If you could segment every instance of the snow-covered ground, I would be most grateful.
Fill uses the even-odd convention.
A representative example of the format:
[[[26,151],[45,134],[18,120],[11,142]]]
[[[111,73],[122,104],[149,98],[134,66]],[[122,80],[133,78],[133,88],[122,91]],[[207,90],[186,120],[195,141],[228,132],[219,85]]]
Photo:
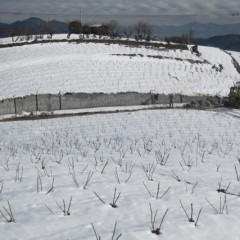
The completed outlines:
[[[101,113],[105,114],[106,113],[127,112],[132,112],[141,110],[158,109],[164,109],[169,108],[169,104],[156,104],[152,105],[147,105],[129,106],[125,106],[103,107],[92,108],[76,109],[63,110],[47,111],[41,111],[27,112],[23,112],[20,114],[11,114],[1,115],[0,117],[0,121],[3,120],[9,120],[9,121],[18,119],[23,118],[29,119],[30,118],[35,118],[35,120],[38,116],[39,118],[49,116],[49,118],[53,118],[61,116],[78,115],[88,115]],[[186,106],[186,103],[174,103],[174,108],[182,108]],[[230,112],[235,116],[236,114],[237,113]]]
[[[230,54],[235,58],[239,65],[240,65],[240,52],[229,51]]]
[[[36,36],[38,42],[43,41],[47,41],[64,40],[68,40],[66,39],[73,40],[78,40],[81,38],[83,38],[83,35],[75,34],[71,34],[70,38],[68,38],[68,34],[67,33],[65,34],[54,34],[51,39],[49,36],[50,35],[41,35],[41,38],[39,38],[39,35],[35,36],[36,35],[32,35],[32,38],[29,39],[24,36],[9,37],[5,38],[0,38],[0,44],[2,45],[20,43],[27,43],[34,42]],[[100,37],[97,35],[89,34],[87,38],[85,34],[85,39],[110,39],[110,37],[106,36]],[[124,37],[123,40],[126,40]]]
[[[238,240],[240,233],[238,224],[240,212],[240,183],[237,178],[236,169],[240,175],[240,137],[239,118],[227,115],[223,112],[218,112],[168,109],[170,110],[154,110],[124,113],[45,120],[0,123],[0,210],[8,219],[8,215],[4,208],[9,212],[8,200],[16,223],[8,223],[0,214],[0,239],[10,240],[51,239],[67,239],[71,240],[88,239],[96,239],[91,222],[101,239],[111,239],[115,222],[117,222],[114,240],[122,233],[121,239],[127,240],[152,239],[174,240],[179,238],[184,240],[203,239],[221,240],[225,239]],[[149,202],[154,215],[157,209],[155,228],[159,226],[164,213],[168,210],[161,229],[161,237],[151,233],[150,210]],[[193,204],[193,222],[189,222],[181,205],[180,200],[190,217],[191,204]],[[64,199],[67,211],[71,197],[70,215],[64,215],[60,208],[64,208]],[[116,203],[116,209],[111,206],[116,188],[116,197],[121,193]],[[195,225],[200,208],[202,208],[196,227]],[[218,192],[218,188],[227,193]],[[105,205],[97,196],[104,200]]]
[[[152,239],[175,240],[179,238],[184,240],[201,239],[226,240],[224,239],[238,240],[240,233],[238,223],[240,212],[240,145],[239,110],[217,111],[169,110],[147,110],[135,112],[70,117],[45,120],[6,122],[0,122],[0,239],[9,240],[58,239],[81,240],[96,239],[94,231],[103,239],[117,239],[121,233],[120,239],[127,240]],[[39,93],[78,92],[103,92],[107,93],[131,91],[144,92],[155,91],[160,93],[205,94],[227,95],[231,85],[240,79],[228,53],[215,48],[199,47],[201,56],[197,56],[188,51],[159,49],[90,43],[50,43],[0,49],[0,99]],[[156,209],[155,230],[159,225],[164,214],[168,210],[160,230],[162,236],[157,236],[151,232],[151,206],[154,219]],[[239,62],[240,54],[231,52],[232,56]],[[10,43],[11,39],[1,39],[0,44]],[[116,208],[111,207],[115,190]],[[115,236],[112,238],[115,222],[116,226]],[[184,208],[188,215],[194,222],[188,220]],[[191,218],[191,203],[193,207],[193,215]]]
[[[178,93],[188,95],[207,94],[225,96],[229,93],[229,87],[240,80],[239,75],[233,65],[231,57],[226,53],[220,49],[207,47],[199,47],[200,56],[198,57],[189,50],[170,50],[163,48],[157,48],[133,47],[114,44],[86,43],[78,44],[77,43],[48,43],[5,48],[0,49],[0,99],[22,96],[39,93],[48,93],[83,92],[88,93],[97,92],[112,93],[132,91],[139,92],[148,92],[153,91],[166,94],[173,93]]]

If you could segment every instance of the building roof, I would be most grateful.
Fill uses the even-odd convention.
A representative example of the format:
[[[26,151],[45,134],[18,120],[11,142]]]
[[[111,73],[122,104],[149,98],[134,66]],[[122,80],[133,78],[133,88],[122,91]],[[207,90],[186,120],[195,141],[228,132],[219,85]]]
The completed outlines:
[[[101,27],[103,25],[101,24],[93,24],[95,25],[90,25],[90,27]]]

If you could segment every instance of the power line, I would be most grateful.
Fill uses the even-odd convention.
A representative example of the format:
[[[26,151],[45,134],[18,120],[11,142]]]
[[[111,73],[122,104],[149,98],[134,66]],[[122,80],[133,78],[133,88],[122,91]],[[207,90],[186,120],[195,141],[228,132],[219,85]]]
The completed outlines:
[[[145,14],[147,15],[139,14],[84,14],[85,17],[150,17],[154,18],[169,17],[192,17],[211,16],[240,16],[240,12],[224,13],[212,13],[208,12],[210,13],[200,13],[178,14]],[[44,16],[44,15],[48,16],[52,15],[50,16],[79,16],[79,14],[75,13],[68,14],[64,13],[50,13],[30,12],[16,12],[4,11],[0,11],[0,14],[4,14],[23,15],[40,15]]]

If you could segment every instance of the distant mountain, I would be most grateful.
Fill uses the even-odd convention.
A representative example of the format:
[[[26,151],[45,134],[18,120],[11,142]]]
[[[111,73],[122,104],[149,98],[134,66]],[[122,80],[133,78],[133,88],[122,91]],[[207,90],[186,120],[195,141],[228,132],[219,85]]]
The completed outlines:
[[[236,34],[240,34],[240,23],[238,24],[229,24],[221,25],[212,23],[204,24],[196,22],[191,22],[191,23],[183,25],[177,26],[157,26],[153,25],[153,32],[155,35],[159,35],[160,37],[173,36],[180,36],[184,33],[186,33],[192,30],[194,35],[194,38],[208,38],[219,35]]]
[[[50,21],[52,25],[53,25],[57,32],[58,33],[68,33],[68,25],[66,23],[59,21],[55,20],[51,20],[53,21]]]
[[[41,33],[44,33],[45,29],[44,30],[46,22],[39,18],[29,18],[29,19],[22,21],[18,21],[11,24],[10,23],[10,27],[14,28],[15,29],[21,29],[26,30],[24,29],[29,29],[33,30],[33,29],[37,30]]]
[[[153,35],[157,35],[161,38],[175,36],[179,36],[192,30],[193,32],[194,44],[216,47],[228,50],[236,51],[240,51],[240,24],[230,24],[220,25],[211,23],[205,24],[200,23],[196,22],[191,22],[191,23],[179,26],[152,26],[153,30]],[[37,33],[42,33],[40,34],[48,33],[47,27],[53,28],[54,33],[68,33],[68,27],[66,23],[60,21],[54,20],[47,22],[39,18],[30,18],[23,21],[19,21],[9,24],[4,23],[0,23],[0,37],[5,37],[10,36],[14,31],[16,34],[21,33],[25,34],[26,31],[30,31],[32,34]]]
[[[3,35],[6,30],[6,29],[8,25],[9,24],[1,23],[0,24],[0,37]]]
[[[199,45],[217,47],[225,50],[238,51],[240,52],[240,35],[232,34],[227,34],[229,35],[220,36],[216,36],[206,39],[195,39],[194,38],[193,43]]]
[[[176,26],[171,25],[167,26],[166,25],[160,26],[152,25],[152,31],[154,35],[161,37],[180,36],[184,33],[186,33],[192,30],[195,38],[209,38],[214,36],[232,34],[240,34],[240,24],[227,24],[223,25],[211,23],[204,24],[196,22],[192,22],[187,24]],[[26,29],[30,29],[39,31],[44,34],[46,31],[45,27],[47,22],[39,18],[32,17],[23,21],[19,21],[9,24],[4,23],[0,23],[0,37],[6,37],[13,30]],[[66,23],[56,20],[48,22],[55,31],[57,33],[68,33],[68,27]]]
[[[68,27],[66,23],[55,20],[49,21],[47,22],[39,18],[33,18],[33,17],[27,19],[23,21],[17,21],[10,24],[0,23],[0,37],[6,37],[10,36],[13,32],[20,33],[24,33],[27,31],[32,33],[32,34],[36,33],[41,34],[47,33],[47,27],[53,29],[54,33],[67,33],[68,31]]]

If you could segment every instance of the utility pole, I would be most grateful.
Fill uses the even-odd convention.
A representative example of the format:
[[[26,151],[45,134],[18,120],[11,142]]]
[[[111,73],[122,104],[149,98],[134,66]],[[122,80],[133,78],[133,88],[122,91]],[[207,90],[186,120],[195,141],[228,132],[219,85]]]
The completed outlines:
[[[82,24],[82,11],[80,9],[80,21]]]

